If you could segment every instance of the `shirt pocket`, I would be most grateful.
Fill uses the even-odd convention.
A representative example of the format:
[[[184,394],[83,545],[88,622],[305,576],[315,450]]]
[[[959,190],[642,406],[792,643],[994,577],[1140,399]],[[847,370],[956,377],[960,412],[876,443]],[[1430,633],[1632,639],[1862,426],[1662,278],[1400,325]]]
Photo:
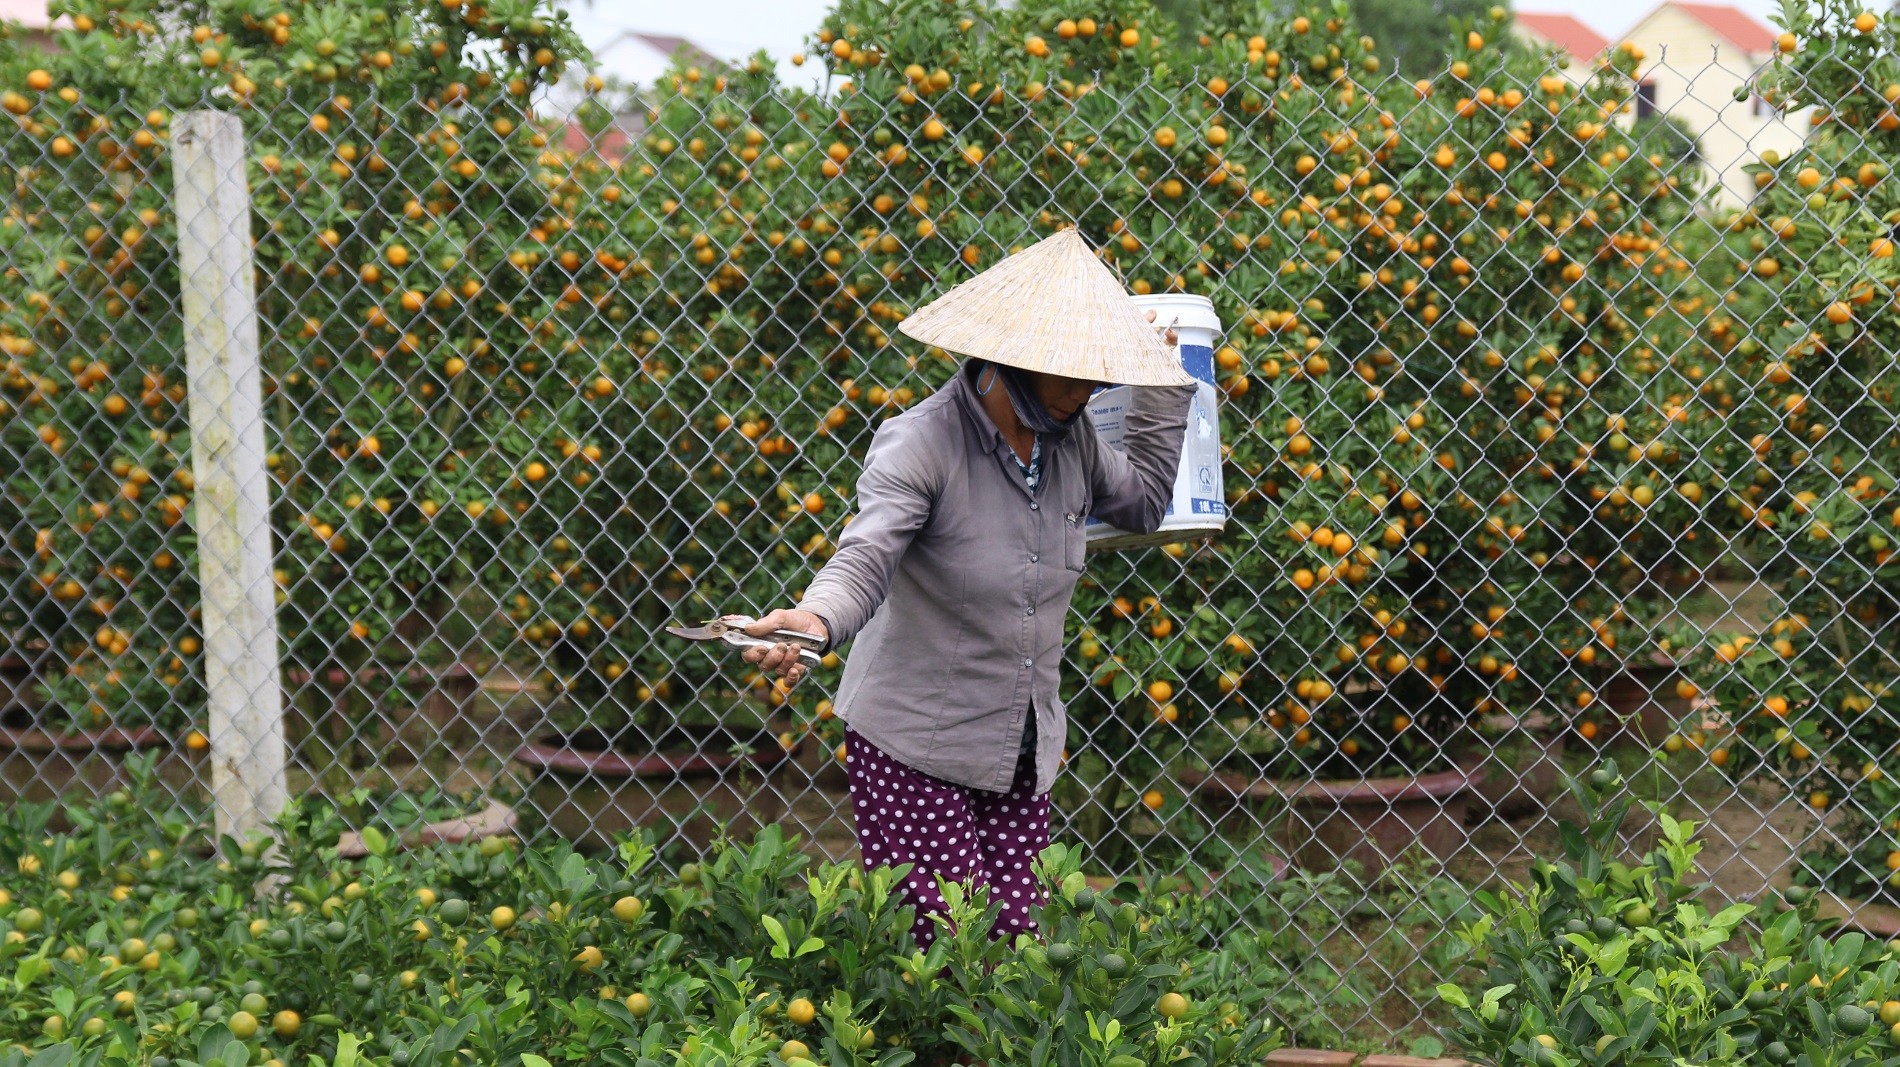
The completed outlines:
[[[1065,510],[1063,528],[1066,568],[1075,571],[1082,571],[1085,567],[1085,558],[1087,538],[1086,515],[1079,507]]]

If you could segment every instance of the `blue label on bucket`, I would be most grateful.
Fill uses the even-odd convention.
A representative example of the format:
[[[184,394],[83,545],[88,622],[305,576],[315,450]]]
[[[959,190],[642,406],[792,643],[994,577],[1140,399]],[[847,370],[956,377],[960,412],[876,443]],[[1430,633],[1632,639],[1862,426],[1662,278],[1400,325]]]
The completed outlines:
[[[1215,379],[1214,352],[1206,329],[1181,330],[1184,342],[1175,347],[1184,371],[1196,382],[1174,484],[1158,530],[1150,534],[1130,535],[1092,515],[1085,520],[1090,547],[1127,547],[1204,536],[1222,529],[1229,513],[1222,488],[1218,412],[1219,391]],[[1106,444],[1120,451],[1132,394],[1131,387],[1115,386],[1100,390],[1089,402],[1090,420]]]
[[[1191,515],[1223,515],[1227,513],[1225,505],[1222,501],[1199,497],[1193,497],[1188,500]],[[1164,512],[1164,517],[1172,517],[1176,512],[1176,505],[1175,501],[1170,501]],[[1099,523],[1101,520],[1090,517],[1090,523]]]
[[[1214,386],[1213,354],[1211,348],[1205,346],[1182,344],[1179,348],[1183,368],[1189,374],[1198,380]]]

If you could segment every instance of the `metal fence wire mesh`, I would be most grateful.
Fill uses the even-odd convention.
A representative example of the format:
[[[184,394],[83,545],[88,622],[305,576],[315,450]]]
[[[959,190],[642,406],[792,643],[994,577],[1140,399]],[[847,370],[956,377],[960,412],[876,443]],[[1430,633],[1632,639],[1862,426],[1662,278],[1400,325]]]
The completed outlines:
[[[839,542],[872,433],[947,381],[956,358],[897,337],[895,323],[935,294],[1062,226],[1076,226],[1134,292],[1206,294],[1226,327],[1216,352],[1230,519],[1218,539],[1090,556],[1063,665],[1068,727],[1052,827],[1108,874],[1184,870],[1220,894],[1250,871],[1302,888],[1238,903],[1246,925],[1296,948],[1302,994],[1337,1025],[1407,1031],[1427,1015],[1437,942],[1470,896],[1555,850],[1559,774],[1627,745],[1644,795],[1707,826],[1703,870],[1731,894],[1802,879],[1868,911],[1900,877],[1900,797],[1885,774],[1896,739],[1896,332],[1894,62],[1886,29],[1749,66],[1619,48],[1601,64],[1560,67],[1492,22],[1461,35],[1452,66],[1421,80],[1387,73],[1349,23],[1317,11],[1209,36],[1184,62],[1136,27],[918,42],[897,26],[827,28],[822,59],[853,81],[820,94],[780,86],[763,66],[683,70],[638,102],[638,135],[589,139],[534,114],[508,70],[384,85],[342,74],[258,83],[33,83],[0,96],[7,211],[0,223],[0,505],[5,791],[16,798],[122,785],[127,752],[146,751],[181,802],[208,801],[205,633],[170,126],[183,110],[236,110],[245,126],[275,597],[291,793],[326,796],[357,818],[420,821],[509,806],[522,831],[598,842],[640,824],[692,852],[715,832],[781,822],[833,857],[855,856],[829,667],[791,692],[661,627],[788,605]],[[1672,79],[1683,124],[1633,116],[1638,71]]]

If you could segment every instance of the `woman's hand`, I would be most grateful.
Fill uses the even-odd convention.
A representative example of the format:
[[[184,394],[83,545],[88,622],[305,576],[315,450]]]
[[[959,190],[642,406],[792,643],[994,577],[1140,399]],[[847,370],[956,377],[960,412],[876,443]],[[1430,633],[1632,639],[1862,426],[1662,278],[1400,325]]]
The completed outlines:
[[[788,630],[810,633],[829,641],[828,629],[820,617],[812,612],[794,609],[776,609],[744,628],[749,635],[763,637],[779,630]],[[786,641],[768,648],[748,648],[741,657],[746,661],[760,665],[765,672],[778,674],[790,684],[795,686],[807,673],[806,668],[800,660],[798,647]]]
[[[1164,334],[1165,343],[1170,346],[1174,346],[1178,344],[1178,332],[1173,327],[1169,327]],[[1152,323],[1156,318],[1156,311],[1151,309],[1146,312],[1146,318]]]

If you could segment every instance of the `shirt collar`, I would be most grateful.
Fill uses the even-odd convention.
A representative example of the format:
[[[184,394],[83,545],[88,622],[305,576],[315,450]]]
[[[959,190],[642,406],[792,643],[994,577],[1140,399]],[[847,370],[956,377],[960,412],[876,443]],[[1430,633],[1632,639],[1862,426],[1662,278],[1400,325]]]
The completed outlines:
[[[974,383],[976,375],[971,369],[971,362],[967,362],[958,369],[953,386],[957,400],[986,454],[994,453],[1000,448],[1016,459],[1015,454],[984,408]],[[1041,454],[1043,435],[1035,432],[1032,436],[1032,461]]]
[[[993,453],[998,447],[1008,447],[1001,433],[982,406],[974,385],[970,362],[966,362],[957,372],[955,388],[958,402],[983,448],[986,453]]]

